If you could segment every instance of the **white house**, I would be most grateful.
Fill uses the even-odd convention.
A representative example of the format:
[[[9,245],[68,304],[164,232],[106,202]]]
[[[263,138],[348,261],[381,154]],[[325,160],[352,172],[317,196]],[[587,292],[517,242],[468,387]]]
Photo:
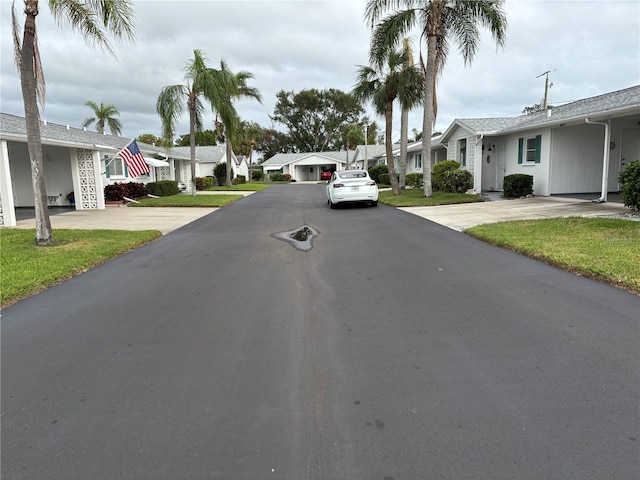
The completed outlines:
[[[155,180],[169,179],[187,182],[190,176],[181,176],[182,164],[188,164],[188,156],[143,143],[138,143],[139,148],[150,167],[150,173],[134,179],[129,177],[127,167],[119,157],[112,158],[132,140],[129,139],[41,121],[41,140],[43,152],[43,166],[48,203],[51,207],[70,205],[67,195],[74,191],[76,210],[105,208],[103,189],[106,184],[132,181],[145,183]],[[23,117],[0,113],[0,225],[12,226],[16,224],[15,207],[34,207],[34,195],[31,180],[31,170],[27,144],[26,125]]]
[[[320,173],[323,171],[332,171],[345,169],[348,162],[351,164],[351,159],[353,155],[353,151],[343,151],[341,152],[288,153],[283,153],[277,154],[263,162],[261,165],[265,174],[280,173],[291,175],[292,179],[296,181],[320,181]]]
[[[446,158],[458,161],[463,168],[473,173],[475,191],[502,190],[505,175],[521,173],[533,176],[534,194],[544,196],[560,194],[602,192],[600,200],[606,200],[606,192],[619,190],[617,178],[628,162],[640,159],[640,85],[581,100],[529,115],[507,118],[456,119],[442,135],[441,142],[447,149]]]
[[[227,159],[226,148],[223,144],[222,146],[196,146],[196,176],[199,177],[213,176],[215,166],[220,163],[226,163]],[[249,181],[248,172],[249,168],[246,157],[242,156],[236,156],[232,150],[231,158],[231,162],[233,170],[233,178],[242,175]],[[172,151],[186,156],[190,159],[190,147],[174,147]],[[188,164],[188,178],[190,178],[190,167]]]

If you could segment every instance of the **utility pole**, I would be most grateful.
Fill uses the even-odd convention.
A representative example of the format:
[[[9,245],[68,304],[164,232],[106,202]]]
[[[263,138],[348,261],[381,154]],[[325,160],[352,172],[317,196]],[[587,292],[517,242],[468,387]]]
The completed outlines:
[[[546,71],[535,78],[539,78],[544,75],[546,76],[545,85],[545,89],[542,107],[543,110],[546,110],[548,105],[548,97],[549,83],[549,79],[548,74],[549,76],[550,71]]]

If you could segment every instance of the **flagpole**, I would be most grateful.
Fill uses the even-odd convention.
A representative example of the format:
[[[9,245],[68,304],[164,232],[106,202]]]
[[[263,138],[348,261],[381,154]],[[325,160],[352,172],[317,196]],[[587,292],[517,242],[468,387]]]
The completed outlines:
[[[105,171],[107,168],[114,159],[124,150],[132,144],[135,140],[135,138],[131,140],[127,143],[127,144],[109,159],[108,163],[105,164]]]

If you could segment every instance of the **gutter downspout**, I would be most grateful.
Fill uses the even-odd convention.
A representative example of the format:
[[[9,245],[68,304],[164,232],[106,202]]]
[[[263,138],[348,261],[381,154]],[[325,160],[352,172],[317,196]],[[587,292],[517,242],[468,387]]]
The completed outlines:
[[[609,157],[610,143],[610,119],[605,122],[601,122],[591,121],[588,116],[584,121],[589,124],[603,125],[605,128],[603,159],[603,166],[601,194],[600,198],[593,200],[594,203],[602,203],[607,202],[608,188]]]

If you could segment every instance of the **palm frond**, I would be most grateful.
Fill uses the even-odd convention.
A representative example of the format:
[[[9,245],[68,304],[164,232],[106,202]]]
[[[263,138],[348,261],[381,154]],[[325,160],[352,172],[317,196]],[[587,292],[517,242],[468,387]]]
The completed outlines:
[[[172,141],[178,120],[184,111],[184,105],[183,100],[187,93],[185,85],[171,85],[163,88],[158,98],[156,106],[157,113],[160,117],[162,125],[162,136],[165,141]]]

